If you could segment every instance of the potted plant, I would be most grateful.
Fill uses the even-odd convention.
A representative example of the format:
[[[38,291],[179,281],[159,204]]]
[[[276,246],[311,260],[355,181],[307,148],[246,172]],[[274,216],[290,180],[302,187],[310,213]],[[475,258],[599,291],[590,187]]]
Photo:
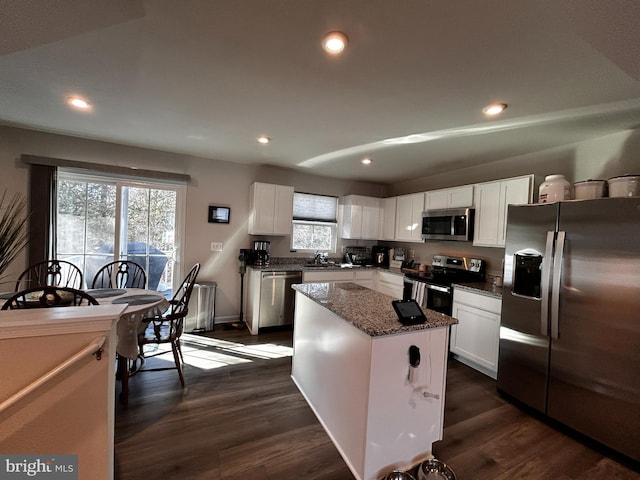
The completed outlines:
[[[5,190],[0,197],[0,281],[5,271],[28,243],[27,221],[28,219],[27,202],[24,196],[19,193],[9,196]]]

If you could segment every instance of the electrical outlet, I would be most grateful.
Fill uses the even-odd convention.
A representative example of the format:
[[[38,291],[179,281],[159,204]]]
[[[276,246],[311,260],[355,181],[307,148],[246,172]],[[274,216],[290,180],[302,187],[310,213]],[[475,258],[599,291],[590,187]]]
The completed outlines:
[[[211,242],[211,251],[222,251],[223,249],[223,242]]]

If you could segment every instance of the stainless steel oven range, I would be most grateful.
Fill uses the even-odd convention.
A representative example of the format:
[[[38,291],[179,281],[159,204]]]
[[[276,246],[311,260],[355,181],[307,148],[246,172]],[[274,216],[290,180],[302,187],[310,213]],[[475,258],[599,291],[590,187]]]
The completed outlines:
[[[463,257],[458,257],[434,254],[430,270],[426,272],[405,272],[404,277],[404,286],[403,299],[415,298],[423,307],[449,315],[452,315],[452,307],[453,293],[452,284],[459,283],[482,282],[485,277],[485,260]]]

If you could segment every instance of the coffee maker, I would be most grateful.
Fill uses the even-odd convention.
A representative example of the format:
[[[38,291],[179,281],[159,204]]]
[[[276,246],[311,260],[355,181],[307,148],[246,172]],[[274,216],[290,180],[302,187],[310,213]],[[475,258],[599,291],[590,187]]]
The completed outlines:
[[[373,266],[385,268],[389,268],[389,252],[390,248],[383,246],[376,246],[378,245],[372,247],[371,251],[372,255],[372,262]]]
[[[254,241],[252,254],[253,260],[253,265],[258,266],[268,266],[270,257],[269,253],[270,249],[270,241]]]

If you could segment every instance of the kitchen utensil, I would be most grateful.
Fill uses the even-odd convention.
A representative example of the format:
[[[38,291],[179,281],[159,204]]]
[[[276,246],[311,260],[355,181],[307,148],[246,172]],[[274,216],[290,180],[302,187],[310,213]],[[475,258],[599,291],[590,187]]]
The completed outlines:
[[[418,480],[456,480],[456,476],[452,469],[442,461],[435,459],[430,459],[421,463],[418,469]]]
[[[625,175],[608,179],[609,193],[609,197],[631,197],[640,195],[640,175]]]
[[[589,179],[589,180],[577,182],[574,183],[574,197],[576,200],[600,198],[605,197],[607,193],[607,182],[604,180],[593,180]]]
[[[411,474],[407,472],[397,471],[393,471],[383,477],[383,480],[415,480],[415,479]]]

